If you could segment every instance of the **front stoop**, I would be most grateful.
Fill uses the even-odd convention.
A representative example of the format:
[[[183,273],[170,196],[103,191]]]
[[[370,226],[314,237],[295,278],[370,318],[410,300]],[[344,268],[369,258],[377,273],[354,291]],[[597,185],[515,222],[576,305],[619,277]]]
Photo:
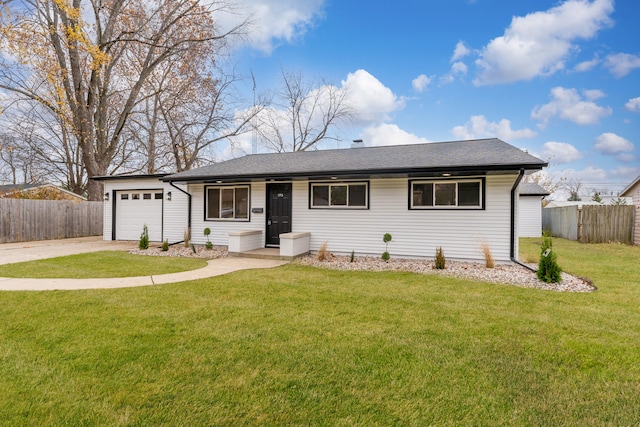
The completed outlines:
[[[279,260],[286,261],[290,261],[307,254],[302,254],[295,256],[281,256],[279,248],[263,248],[242,252],[229,252],[228,255],[234,257],[239,257],[259,259]]]

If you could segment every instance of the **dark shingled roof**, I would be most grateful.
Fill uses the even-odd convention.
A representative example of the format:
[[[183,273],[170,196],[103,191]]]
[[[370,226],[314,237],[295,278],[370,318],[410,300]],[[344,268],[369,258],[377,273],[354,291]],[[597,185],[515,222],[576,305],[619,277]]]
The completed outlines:
[[[535,183],[521,183],[519,187],[519,194],[522,196],[545,196],[550,194],[546,189]]]
[[[192,181],[218,179],[276,179],[300,177],[355,176],[410,175],[448,172],[453,173],[482,173],[499,171],[538,170],[548,164],[531,155],[498,139],[489,139],[393,146],[386,146],[284,153],[259,154],[242,157],[183,172],[165,176],[163,181]]]
[[[18,191],[26,190],[40,187],[44,184],[28,184],[24,183],[26,184],[14,184],[0,185],[0,193]]]

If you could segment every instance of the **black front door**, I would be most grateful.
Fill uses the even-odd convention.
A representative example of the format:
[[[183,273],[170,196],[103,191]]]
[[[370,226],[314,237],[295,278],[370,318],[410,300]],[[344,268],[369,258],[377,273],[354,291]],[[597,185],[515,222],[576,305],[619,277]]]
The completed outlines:
[[[267,186],[267,205],[266,246],[280,246],[280,241],[279,234],[291,232],[291,212],[292,208],[291,195],[291,183],[269,183]]]

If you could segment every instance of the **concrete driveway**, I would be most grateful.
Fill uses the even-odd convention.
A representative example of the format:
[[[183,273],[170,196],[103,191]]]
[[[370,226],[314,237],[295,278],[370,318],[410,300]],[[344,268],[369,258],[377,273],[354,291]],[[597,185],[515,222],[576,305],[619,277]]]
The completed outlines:
[[[44,279],[22,278],[8,278],[2,277],[2,267],[0,266],[0,291],[30,291],[114,288],[145,286],[201,279],[229,273],[239,270],[261,268],[271,268],[287,264],[287,261],[241,258],[221,258],[208,261],[207,266],[200,269],[163,275],[120,278],[82,279]],[[10,263],[36,260],[68,255],[106,250],[129,250],[137,248],[138,242],[125,242],[103,241],[100,236],[83,238],[4,244],[0,244],[0,265]]]
[[[125,242],[102,240],[102,236],[65,239],[0,244],[0,265],[5,264],[43,259],[82,253],[95,252],[105,250],[131,250],[137,248],[138,242],[131,241]]]

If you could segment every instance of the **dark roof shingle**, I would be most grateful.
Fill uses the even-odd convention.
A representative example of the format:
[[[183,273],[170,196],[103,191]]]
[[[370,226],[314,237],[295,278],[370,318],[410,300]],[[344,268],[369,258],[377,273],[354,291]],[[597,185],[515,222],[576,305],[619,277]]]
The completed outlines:
[[[163,181],[191,181],[205,179],[224,179],[286,177],[372,174],[377,175],[442,171],[476,171],[517,170],[521,168],[532,170],[540,169],[548,164],[539,159],[498,139],[490,139],[405,145],[310,151],[287,153],[276,153],[249,155],[199,168],[166,176]]]

